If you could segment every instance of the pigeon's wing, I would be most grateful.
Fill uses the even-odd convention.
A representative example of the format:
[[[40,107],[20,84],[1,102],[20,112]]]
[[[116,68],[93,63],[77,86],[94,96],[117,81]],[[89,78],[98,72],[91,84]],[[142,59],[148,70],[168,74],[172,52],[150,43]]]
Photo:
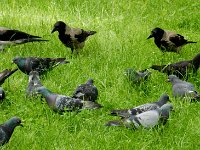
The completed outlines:
[[[142,126],[146,128],[151,128],[158,124],[159,118],[159,112],[156,110],[150,110],[152,111],[148,111],[137,115],[136,117],[141,125]]]
[[[83,104],[81,100],[79,99],[77,99],[69,97],[62,95],[58,95],[56,99],[55,105],[56,109],[57,109],[62,112],[65,111],[71,111],[81,109],[83,106]]]
[[[130,109],[127,111],[132,115],[136,115],[150,110],[154,110],[158,108],[159,106],[155,103],[150,103],[142,105],[141,105],[137,107]]]
[[[190,83],[184,82],[182,83],[178,83],[174,85],[172,89],[173,95],[175,97],[183,97],[191,93],[191,91],[196,91],[194,89],[194,85]]]

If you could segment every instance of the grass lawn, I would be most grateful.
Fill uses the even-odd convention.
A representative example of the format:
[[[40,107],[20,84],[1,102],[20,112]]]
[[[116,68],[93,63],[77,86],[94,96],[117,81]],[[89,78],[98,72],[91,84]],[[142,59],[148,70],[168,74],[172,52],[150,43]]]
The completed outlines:
[[[17,127],[8,144],[4,145],[2,149],[7,150],[48,149],[65,150],[63,149],[84,150],[94,150],[98,149],[105,150],[150,149],[159,150],[163,149],[184,150],[195,150],[200,149],[200,132],[199,128],[200,124],[200,103],[191,103],[172,98],[171,88],[171,84],[165,82],[168,76],[152,70],[152,75],[148,82],[139,86],[133,86],[124,78],[123,70],[129,67],[134,67],[138,70],[147,68],[153,64],[170,63],[193,58],[199,51],[200,27],[200,22],[199,15],[200,5],[199,1],[185,0],[176,0],[172,1],[166,0],[122,0],[114,0],[110,1],[106,0],[52,0],[48,1],[44,0],[0,0],[0,16],[1,26],[12,28],[27,32],[34,35],[38,35],[51,41],[40,43],[30,43],[9,48],[0,53],[1,57],[0,62],[0,71],[7,68],[15,68],[16,64],[11,64],[11,60],[16,56],[65,57],[72,63],[64,65],[61,65],[50,72],[41,80],[44,85],[54,92],[67,95],[72,95],[73,91],[79,83],[83,83],[89,78],[93,78],[99,91],[99,95],[98,102],[105,106],[100,110],[83,110],[79,114],[73,113],[65,113],[62,115],[57,114],[50,110],[46,103],[39,98],[30,100],[25,98],[25,92],[28,81],[28,76],[18,71],[2,85],[6,92],[6,98],[0,106],[0,122],[4,122],[13,116],[18,116],[24,120],[24,128]],[[108,120],[117,119],[117,117],[109,116],[109,110],[116,108],[130,108],[145,103],[154,101],[158,99],[162,93],[168,93],[176,111],[171,115],[167,125],[163,128],[148,130],[139,130],[135,131],[124,127],[105,127],[104,125]],[[70,48],[66,49],[64,45],[58,40],[57,33],[51,34],[54,23],[60,19],[73,27],[78,27],[88,30],[94,30],[98,33],[88,38],[85,46],[78,56],[70,57]],[[183,35],[190,40],[199,42],[196,44],[189,44],[184,47],[180,54],[170,53],[163,54],[154,44],[153,40],[145,40],[149,35],[151,30],[156,27],[159,27],[173,31]],[[197,89],[200,89],[200,73],[188,79],[190,82],[194,83]]]

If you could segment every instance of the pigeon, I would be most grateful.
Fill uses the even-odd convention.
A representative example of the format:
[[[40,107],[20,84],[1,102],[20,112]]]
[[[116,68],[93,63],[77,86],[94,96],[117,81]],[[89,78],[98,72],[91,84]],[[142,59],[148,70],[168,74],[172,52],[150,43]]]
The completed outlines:
[[[154,42],[159,49],[163,52],[172,52],[179,53],[182,47],[187,44],[192,43],[196,43],[198,42],[189,41],[183,38],[185,37],[181,35],[170,31],[164,30],[160,28],[157,27],[155,28],[151,31],[151,33],[147,39],[153,38],[154,36]]]
[[[44,40],[40,38],[42,37],[31,35],[30,34],[17,30],[15,30],[4,27],[0,27],[0,50],[2,50],[6,48],[4,47],[9,47],[11,45],[15,45],[22,44],[30,42],[36,42],[47,41],[49,40]]]
[[[86,101],[91,101],[95,102],[97,99],[98,95],[98,91],[96,87],[96,86],[93,85],[94,82],[93,79],[89,79],[85,84],[82,84],[77,87],[74,92],[72,97],[74,98],[78,98],[83,100]]]
[[[76,111],[80,110],[84,108],[91,109],[95,109],[97,107],[94,105],[90,105],[92,104],[90,103],[89,102],[90,106],[86,104],[83,100],[70,97],[69,96],[61,95],[54,93],[47,89],[47,88],[43,86],[38,88],[37,87],[37,92],[43,96],[46,100],[47,103],[50,108],[56,112],[63,113],[61,112],[68,111]],[[95,106],[95,108],[93,107],[94,106]]]
[[[133,68],[127,68],[125,71],[125,75],[129,81],[131,81],[133,84],[140,83],[143,81],[147,80],[148,78],[151,74],[151,72],[149,72],[146,68],[145,70],[137,71]]]
[[[31,71],[29,74],[29,79],[28,86],[26,90],[26,96],[28,97],[32,97],[37,96],[37,88],[41,87],[42,86],[43,86],[41,82],[40,81],[39,73],[36,71]]]
[[[162,94],[159,99],[158,101],[150,103],[145,104],[129,109],[113,110],[112,109],[110,114],[114,116],[120,116],[122,118],[126,118],[131,116],[132,115],[136,115],[142,113],[146,111],[158,109],[159,108],[165,104],[169,101],[170,101],[169,96],[166,94]]]
[[[198,100],[200,97],[198,93],[195,89],[194,85],[192,83],[181,80],[175,75],[169,75],[168,77],[168,81],[172,83],[172,93],[175,98],[179,97],[182,98],[187,97]]]
[[[156,65],[152,65],[150,68],[154,69],[167,74],[168,76],[172,74],[173,74],[180,78],[187,78],[187,77],[190,72],[192,73],[196,73],[200,65],[200,53],[196,55],[192,60],[182,61],[179,62],[166,65],[160,65],[162,66]]]
[[[73,54],[74,48],[78,54],[78,49],[82,49],[84,47],[85,43],[86,40],[88,36],[94,35],[97,32],[95,31],[86,31],[82,29],[78,28],[72,28],[67,25],[62,21],[57,21],[54,25],[53,30],[50,32],[53,33],[56,31],[58,31],[59,35],[58,36],[60,40],[65,46],[70,48]]]
[[[59,64],[63,64],[68,63],[70,62],[65,60],[67,58],[47,58],[31,57],[26,57],[28,58],[20,57],[16,57],[11,61],[16,64],[21,71],[26,74],[29,75],[30,72],[33,71],[37,71],[39,74],[40,75],[49,70],[59,65]]]
[[[15,127],[20,126],[24,127],[23,126],[21,123],[22,123],[20,119],[21,118],[15,117],[13,117],[4,123],[0,125],[0,145],[3,145],[7,143],[11,137],[13,132],[14,132]]]
[[[2,102],[5,97],[5,93],[2,87],[0,87],[0,102]]]
[[[173,105],[171,104],[165,104],[160,108],[159,108],[152,110],[146,111],[136,115],[131,115],[130,117],[122,119],[123,120],[116,120],[110,121],[104,125],[109,126],[124,126],[128,128],[138,129],[138,128],[142,127],[147,129],[155,127],[157,125],[164,125],[166,124],[170,114],[170,110],[171,112],[173,109]]]
[[[12,69],[6,69],[1,72],[0,73],[0,85],[2,85],[6,79],[18,70],[19,69],[10,70]]]

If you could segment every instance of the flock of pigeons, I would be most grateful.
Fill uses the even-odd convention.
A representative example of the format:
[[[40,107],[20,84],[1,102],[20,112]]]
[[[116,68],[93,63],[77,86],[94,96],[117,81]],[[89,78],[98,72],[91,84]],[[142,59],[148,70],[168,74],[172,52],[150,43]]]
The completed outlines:
[[[90,79],[84,84],[79,85],[74,91],[72,96],[61,95],[53,92],[44,86],[39,77],[60,64],[70,63],[64,59],[66,58],[58,58],[22,57],[16,57],[12,60],[19,68],[12,70],[6,69],[0,73],[0,85],[2,85],[7,78],[18,70],[18,69],[29,76],[29,82],[26,91],[26,95],[28,98],[38,96],[39,93],[44,97],[49,107],[54,111],[60,113],[68,111],[79,111],[83,109],[98,109],[103,106],[97,102],[98,94],[98,90],[94,83],[93,79]],[[172,110],[173,110],[173,106],[170,102],[169,96],[166,94],[162,94],[158,101],[145,104],[129,109],[115,110],[111,110],[110,114],[114,116],[118,116],[122,119],[109,121],[104,125],[109,126],[123,126],[135,129],[142,127],[147,128],[152,128],[158,125],[166,124]],[[195,89],[193,84],[180,79],[187,79],[189,74],[197,72],[200,62],[200,53],[191,60],[179,62],[173,64],[163,65],[162,66],[156,65],[151,66],[150,68],[168,74],[168,79],[172,84],[172,93],[174,97],[184,98],[187,97],[197,101],[200,97]],[[70,48],[72,53],[75,49],[78,54],[78,50],[83,48],[87,37],[96,33],[96,31],[85,31],[82,29],[76,28],[72,28],[61,21],[57,21],[54,26],[52,32],[58,31],[59,35],[58,36],[60,40],[65,46]],[[189,43],[195,43],[197,42],[188,41],[182,36],[173,32],[167,31],[160,28],[154,28],[148,38],[148,39],[154,37],[154,41],[158,48],[163,52],[173,52],[180,53],[181,47]],[[1,26],[0,31],[0,49],[2,50],[8,46],[38,41],[49,41],[41,39],[41,37],[32,35],[21,31],[9,29]],[[14,117],[0,125],[0,145],[3,145],[8,142],[16,126],[23,126],[20,118]],[[134,84],[140,83],[148,78],[152,74],[146,69],[141,71],[137,71],[132,68],[128,68],[125,73]],[[3,101],[6,95],[3,89],[0,86],[0,101]]]

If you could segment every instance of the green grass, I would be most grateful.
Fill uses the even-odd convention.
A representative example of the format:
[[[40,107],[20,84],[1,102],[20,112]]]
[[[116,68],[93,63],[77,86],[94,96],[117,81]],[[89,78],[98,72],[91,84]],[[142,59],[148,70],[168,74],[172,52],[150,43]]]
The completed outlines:
[[[94,0],[85,1],[83,0],[53,0],[48,2],[44,0],[37,1],[17,0],[1,0],[0,5],[0,16],[1,26],[7,27],[24,31],[36,35],[42,36],[51,41],[44,43],[30,43],[9,48],[1,53],[0,70],[17,67],[11,61],[13,57],[18,56],[61,57],[67,57],[71,64],[61,65],[50,72],[42,79],[42,83],[51,90],[59,94],[71,95],[76,86],[84,82],[91,77],[95,80],[95,84],[98,88],[99,92],[98,102],[105,106],[100,110],[88,111],[90,110],[84,110],[78,114],[74,113],[66,113],[62,115],[57,114],[50,110],[46,104],[38,98],[31,100],[25,98],[25,91],[28,81],[28,77],[20,71],[16,72],[12,77],[3,84],[3,87],[6,91],[7,97],[4,102],[0,105],[0,122],[4,122],[9,118],[13,116],[18,116],[24,120],[24,128],[17,127],[9,143],[1,148],[5,150],[28,149],[72,149],[76,150],[81,149],[91,150],[98,149],[104,150],[123,149],[182,149],[199,149],[200,145],[199,139],[200,135],[199,103],[189,103],[174,99],[171,94],[171,84],[165,82],[167,76],[158,72],[154,71],[150,79],[147,83],[138,87],[133,87],[124,78],[123,71],[128,67],[135,67],[139,70],[146,68],[153,64],[161,64],[162,58],[164,63],[169,63],[189,59],[199,53],[199,43],[187,45],[182,49],[181,54],[167,53],[163,57],[161,52],[155,45],[152,40],[146,40],[152,29],[157,26],[166,29],[177,32],[183,35],[188,39],[199,42],[200,28],[199,14],[200,6],[198,1],[185,0],[173,1],[163,0],[139,1],[113,0],[112,2],[105,0],[98,1]],[[166,127],[155,130],[142,130],[134,131],[129,129],[116,127],[105,127],[104,124],[109,120],[118,118],[107,115],[110,109],[119,108],[128,108],[156,100],[163,93],[168,93],[170,96],[176,111],[172,114]],[[99,33],[89,38],[79,56],[70,57],[70,49],[66,49],[57,38],[57,33],[51,35],[50,32],[54,23],[59,20],[66,22],[71,26],[90,30],[94,30]],[[200,85],[199,74],[189,79],[199,89]]]

